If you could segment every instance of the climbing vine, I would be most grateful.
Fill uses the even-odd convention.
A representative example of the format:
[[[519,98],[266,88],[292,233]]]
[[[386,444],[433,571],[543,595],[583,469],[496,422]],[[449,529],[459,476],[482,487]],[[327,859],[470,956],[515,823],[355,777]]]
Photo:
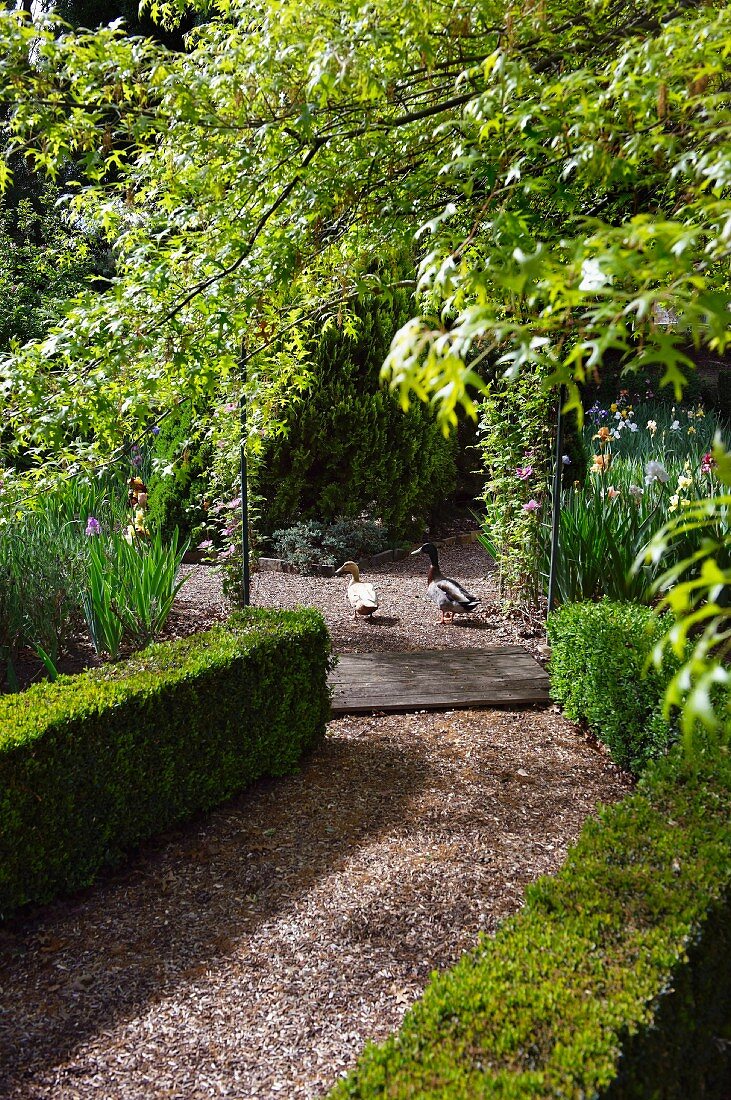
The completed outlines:
[[[543,586],[539,572],[539,543],[542,524],[549,521],[550,504],[549,483],[551,463],[552,417],[553,397],[544,385],[545,371],[537,366],[530,370],[524,369],[514,381],[501,376],[488,384],[486,399],[481,403],[479,413],[479,444],[486,476],[483,502],[485,510],[482,541],[496,559],[501,595],[508,602],[518,601],[538,606]]]

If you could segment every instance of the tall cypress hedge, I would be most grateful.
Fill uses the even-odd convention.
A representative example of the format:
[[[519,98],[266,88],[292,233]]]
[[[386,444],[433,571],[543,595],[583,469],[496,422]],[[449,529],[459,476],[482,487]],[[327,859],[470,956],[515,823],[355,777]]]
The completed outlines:
[[[341,516],[351,517],[366,511],[379,518],[396,538],[422,525],[424,517],[453,491],[456,477],[456,440],[445,438],[427,408],[420,406],[404,413],[389,393],[379,387],[379,373],[395,332],[410,316],[407,296],[401,291],[391,303],[376,299],[357,308],[359,323],[356,337],[340,328],[329,328],[321,337],[314,352],[314,383],[302,402],[287,412],[287,435],[270,444],[262,459],[258,488],[265,501],[261,515],[268,531],[289,526],[301,519],[333,520]]]

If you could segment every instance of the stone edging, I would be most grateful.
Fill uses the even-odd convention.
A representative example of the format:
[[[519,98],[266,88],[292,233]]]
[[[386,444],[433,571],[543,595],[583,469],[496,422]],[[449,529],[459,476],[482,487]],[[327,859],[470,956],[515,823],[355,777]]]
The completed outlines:
[[[410,551],[403,548],[385,551],[375,555],[363,558],[357,563],[360,570],[364,571],[371,567],[381,565],[391,561],[400,561],[409,556]],[[301,573],[300,567],[280,558],[260,557],[257,562],[256,567],[259,571],[264,572]],[[478,531],[472,531],[434,541],[434,545],[439,549],[456,545],[466,545],[477,541]],[[317,563],[310,563],[307,575],[329,577],[334,576],[336,567]]]

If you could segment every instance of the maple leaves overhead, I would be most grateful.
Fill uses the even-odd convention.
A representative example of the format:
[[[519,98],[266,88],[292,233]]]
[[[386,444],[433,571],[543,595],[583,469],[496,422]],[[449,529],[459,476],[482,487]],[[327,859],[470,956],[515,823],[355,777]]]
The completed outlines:
[[[18,13],[0,12],[6,148],[52,174],[71,160],[79,169],[69,202],[76,217],[106,233],[115,251],[116,276],[105,294],[90,290],[68,306],[66,319],[40,343],[15,351],[0,369],[14,441],[46,458],[51,446],[63,462],[107,453],[151,416],[183,396],[212,390],[235,366],[241,337],[257,355],[255,332],[290,325],[340,323],[357,294],[382,293],[414,274],[414,319],[396,336],[386,370],[404,405],[415,397],[432,401],[448,425],[487,362],[512,372],[539,360],[570,385],[612,352],[641,364],[660,363],[670,384],[680,385],[690,365],[682,346],[692,340],[723,350],[728,338],[729,168],[726,59],[731,47],[731,13],[687,4],[598,4],[408,3],[258,2],[209,9],[181,55],[117,30],[61,34],[49,22],[34,28]],[[293,369],[268,337],[252,377],[260,379]],[[658,309],[670,306],[678,323],[671,328],[657,326]]]

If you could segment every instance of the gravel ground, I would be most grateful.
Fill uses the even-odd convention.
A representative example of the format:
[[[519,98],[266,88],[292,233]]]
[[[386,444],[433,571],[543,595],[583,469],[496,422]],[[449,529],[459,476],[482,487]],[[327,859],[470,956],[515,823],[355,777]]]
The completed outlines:
[[[329,724],[327,737],[295,777],[261,782],[226,806],[146,845],[125,865],[82,893],[32,912],[0,929],[0,1095],[13,1100],[112,1100],[321,1097],[357,1057],[367,1039],[382,1039],[394,1029],[428,980],[521,906],[525,884],[557,869],[595,805],[622,797],[630,783],[578,729],[549,708],[517,712],[481,710],[342,718]],[[381,594],[382,622],[353,621],[344,604],[345,581],[263,573],[253,581],[254,602],[287,606],[310,602],[324,610],[338,650],[484,645],[516,639],[529,625],[499,622],[486,560],[477,547],[457,547],[443,553],[443,568],[482,596],[483,610],[470,625],[437,626],[438,612],[424,600],[426,561],[416,558],[371,572]],[[172,631],[201,625],[226,613],[216,573],[200,569],[182,592]]]
[[[440,612],[426,595],[429,560],[424,554],[370,568],[362,574],[362,579],[374,583],[379,599],[379,612],[371,619],[355,618],[346,600],[347,579],[269,572],[253,573],[251,580],[251,601],[253,605],[278,607],[315,606],[321,610],[327,622],[336,652],[387,651],[460,647],[481,648],[512,643],[523,645],[540,658],[545,652],[545,629],[542,619],[531,620],[524,616],[506,620],[501,611],[492,560],[477,543],[444,547],[440,551],[440,565],[444,574],[457,580],[480,600],[479,610],[471,615],[458,617],[452,625],[440,625]],[[204,608],[217,617],[225,617],[229,606],[221,594],[219,570],[203,567],[186,567],[191,578],[182,589],[178,601],[177,615],[202,615]],[[173,630],[180,630],[180,623],[174,619]]]

